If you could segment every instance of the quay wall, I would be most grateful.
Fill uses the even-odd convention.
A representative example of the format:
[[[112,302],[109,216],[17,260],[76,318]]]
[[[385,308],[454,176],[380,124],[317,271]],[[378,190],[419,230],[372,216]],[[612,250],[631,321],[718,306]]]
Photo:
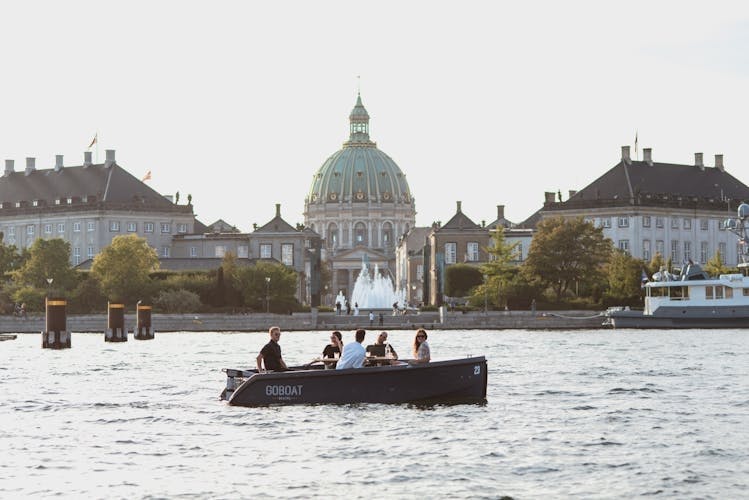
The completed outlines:
[[[485,329],[521,329],[536,330],[569,329],[600,329],[604,319],[602,315],[593,311],[558,311],[550,312],[510,311],[472,312],[468,313],[454,312],[423,312],[401,316],[383,315],[381,325],[378,314],[371,326],[367,315],[350,316],[313,312],[309,313],[294,313],[290,315],[266,314],[267,313],[229,315],[225,314],[152,314],[152,325],[155,332],[201,331],[266,331],[272,325],[278,325],[285,331],[331,330],[352,330],[358,328],[392,330],[408,330],[423,327],[429,330]],[[40,333],[45,327],[45,315],[30,315],[26,318],[0,315],[0,333]],[[67,324],[69,332],[104,332],[107,327],[107,314],[92,315],[68,315]],[[125,328],[131,332],[136,325],[135,314],[125,314]]]

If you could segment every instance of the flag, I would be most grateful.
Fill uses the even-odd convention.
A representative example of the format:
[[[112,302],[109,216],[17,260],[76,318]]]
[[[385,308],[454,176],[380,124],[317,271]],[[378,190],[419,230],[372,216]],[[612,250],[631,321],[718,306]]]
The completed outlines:
[[[149,170],[143,177],[141,180],[141,182],[145,182],[146,181],[151,180],[151,170]]]
[[[97,132],[88,147],[88,149],[89,149],[97,143],[98,139],[98,134]]]
[[[638,133],[636,130],[636,133],[634,143],[634,150],[636,158],[637,159],[639,160],[638,149]]]

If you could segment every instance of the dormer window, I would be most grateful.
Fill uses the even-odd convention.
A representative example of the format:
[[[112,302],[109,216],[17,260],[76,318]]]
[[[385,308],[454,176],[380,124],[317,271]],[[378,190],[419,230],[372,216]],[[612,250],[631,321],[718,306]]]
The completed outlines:
[[[22,202],[18,201],[16,202],[15,203],[15,208],[21,208],[22,206]]]
[[[62,201],[60,198],[56,198],[55,201],[55,205],[60,205]]]
[[[68,197],[67,200],[67,204],[70,205],[74,202],[73,201],[72,197]]]
[[[32,206],[37,207],[39,206],[39,200],[36,199],[32,201]]]

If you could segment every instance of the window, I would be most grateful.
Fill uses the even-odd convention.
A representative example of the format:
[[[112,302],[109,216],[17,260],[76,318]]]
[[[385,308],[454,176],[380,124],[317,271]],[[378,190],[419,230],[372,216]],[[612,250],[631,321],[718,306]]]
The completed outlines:
[[[169,258],[170,256],[170,247],[166,246],[165,246],[161,248],[161,256],[164,258]]]
[[[119,232],[120,230],[120,222],[118,221],[110,221],[110,226],[109,228],[110,232]]]
[[[35,233],[35,227],[32,225],[27,225],[26,230],[26,234],[30,236],[33,236]]]
[[[57,226],[57,232],[60,233],[64,233],[65,231],[65,224],[63,223],[58,223]]]
[[[700,243],[700,263],[704,264],[707,262],[708,256],[708,242],[704,241]]]
[[[170,234],[171,232],[171,224],[169,223],[161,223],[160,227],[161,229],[161,233],[164,234]]]
[[[241,246],[238,246],[237,256],[240,258],[248,258],[249,256],[249,250],[248,246],[244,245],[239,245]]]
[[[518,243],[515,248],[516,252],[515,256],[517,261],[523,261],[523,248],[522,243]]]
[[[643,260],[647,261],[651,260],[651,244],[650,240],[643,240],[642,245],[642,256]]]
[[[687,218],[684,218],[683,221],[683,228],[686,230],[691,230],[691,225],[692,227],[691,221],[692,223],[691,219]]]
[[[354,228],[355,245],[367,245],[366,227],[364,223],[358,222]]]
[[[94,232],[96,228],[96,223],[94,222],[88,222],[87,225],[87,231],[90,232]]]
[[[95,255],[94,248],[93,246],[89,246],[88,248],[87,246],[87,258],[90,259],[94,258]]]
[[[743,295],[745,296],[749,296],[749,288],[743,288]]]
[[[154,223],[149,222],[145,222],[147,223],[144,223],[144,232],[147,233],[153,233],[154,231]]]
[[[713,293],[714,287],[712,286],[706,286],[705,289],[705,295],[707,300],[712,300],[714,297],[714,291]]]
[[[724,287],[722,286],[715,286],[715,299],[723,299],[723,291]]]
[[[732,299],[733,297],[733,289],[729,287],[725,287],[724,290],[724,295],[726,299]]]
[[[642,216],[642,226],[647,228],[651,227],[651,217],[649,216]]]
[[[717,220],[717,224],[720,231],[724,231],[726,229],[724,224],[719,220],[718,222]]]
[[[679,256],[679,251],[680,247],[679,242],[678,240],[672,240],[671,245],[671,256],[672,262],[678,262],[681,260]]]
[[[179,223],[181,224],[178,224],[178,233],[187,233],[187,224],[183,223]]]
[[[270,244],[261,244],[260,247],[260,258],[267,259],[273,258],[272,257],[272,245]]]
[[[128,222],[127,225],[127,231],[130,232],[137,232],[137,223],[135,222]]]
[[[416,268],[416,280],[418,281],[422,281],[423,279],[424,272],[424,268],[423,264],[418,264]],[[749,291],[749,288],[745,289],[745,290]]]
[[[76,265],[80,264],[81,255],[80,254],[80,247],[74,247],[73,250],[73,264]]]
[[[609,218],[601,218],[601,227],[606,228],[611,228],[611,219]]]
[[[294,266],[294,260],[293,256],[294,250],[294,244],[281,244],[281,260],[284,265],[290,266]]]
[[[224,245],[216,245],[214,248],[214,256],[217,257],[221,258],[225,257],[226,253],[226,246]]]
[[[51,234],[52,232],[52,224],[45,224],[44,227],[44,233],[47,234]]]
[[[190,257],[197,257],[198,255],[197,251],[197,247],[190,247],[189,253]]]
[[[656,254],[660,254],[662,258],[665,254],[665,252],[664,241],[660,240],[656,240],[656,245],[655,250]]]
[[[704,231],[707,231],[709,227],[709,223],[707,218],[701,218],[700,221],[700,229]]]
[[[79,222],[74,222],[73,225],[73,231],[76,232],[80,232],[81,230],[81,223]]]
[[[468,242],[467,245],[467,254],[466,252],[467,261],[474,262],[479,260],[479,246],[478,242]]]
[[[726,263],[726,244],[725,242],[721,242],[720,244],[719,242],[719,251],[722,265]]]
[[[625,216],[619,216],[618,219],[618,227],[623,228],[629,227],[629,217]]]
[[[445,243],[445,251],[444,260],[446,264],[452,264],[456,263],[456,257],[457,243]]]
[[[691,241],[684,241],[684,261],[687,262],[692,259],[691,258]]]
[[[618,247],[619,245],[619,249],[628,254],[629,254],[629,240],[625,239],[623,240],[619,240]]]
[[[655,220],[656,224],[656,228],[663,228],[664,226],[664,218],[662,217],[656,217]]]
[[[10,227],[9,226],[8,231],[9,236],[15,236],[15,227]]]
[[[678,229],[679,227],[679,221],[677,217],[672,217],[671,220],[671,228],[674,229]]]

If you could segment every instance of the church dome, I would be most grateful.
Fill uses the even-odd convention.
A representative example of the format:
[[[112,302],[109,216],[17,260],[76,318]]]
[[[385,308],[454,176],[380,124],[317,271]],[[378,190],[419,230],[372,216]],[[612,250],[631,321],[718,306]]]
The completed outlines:
[[[306,201],[308,205],[332,203],[363,203],[372,202],[385,204],[412,205],[413,201],[405,176],[396,163],[386,154],[377,148],[377,144],[369,139],[369,116],[362,103],[359,95],[355,106],[349,115],[350,125],[350,136],[348,141],[344,143],[343,148],[329,157],[314,175],[312,184]]]

